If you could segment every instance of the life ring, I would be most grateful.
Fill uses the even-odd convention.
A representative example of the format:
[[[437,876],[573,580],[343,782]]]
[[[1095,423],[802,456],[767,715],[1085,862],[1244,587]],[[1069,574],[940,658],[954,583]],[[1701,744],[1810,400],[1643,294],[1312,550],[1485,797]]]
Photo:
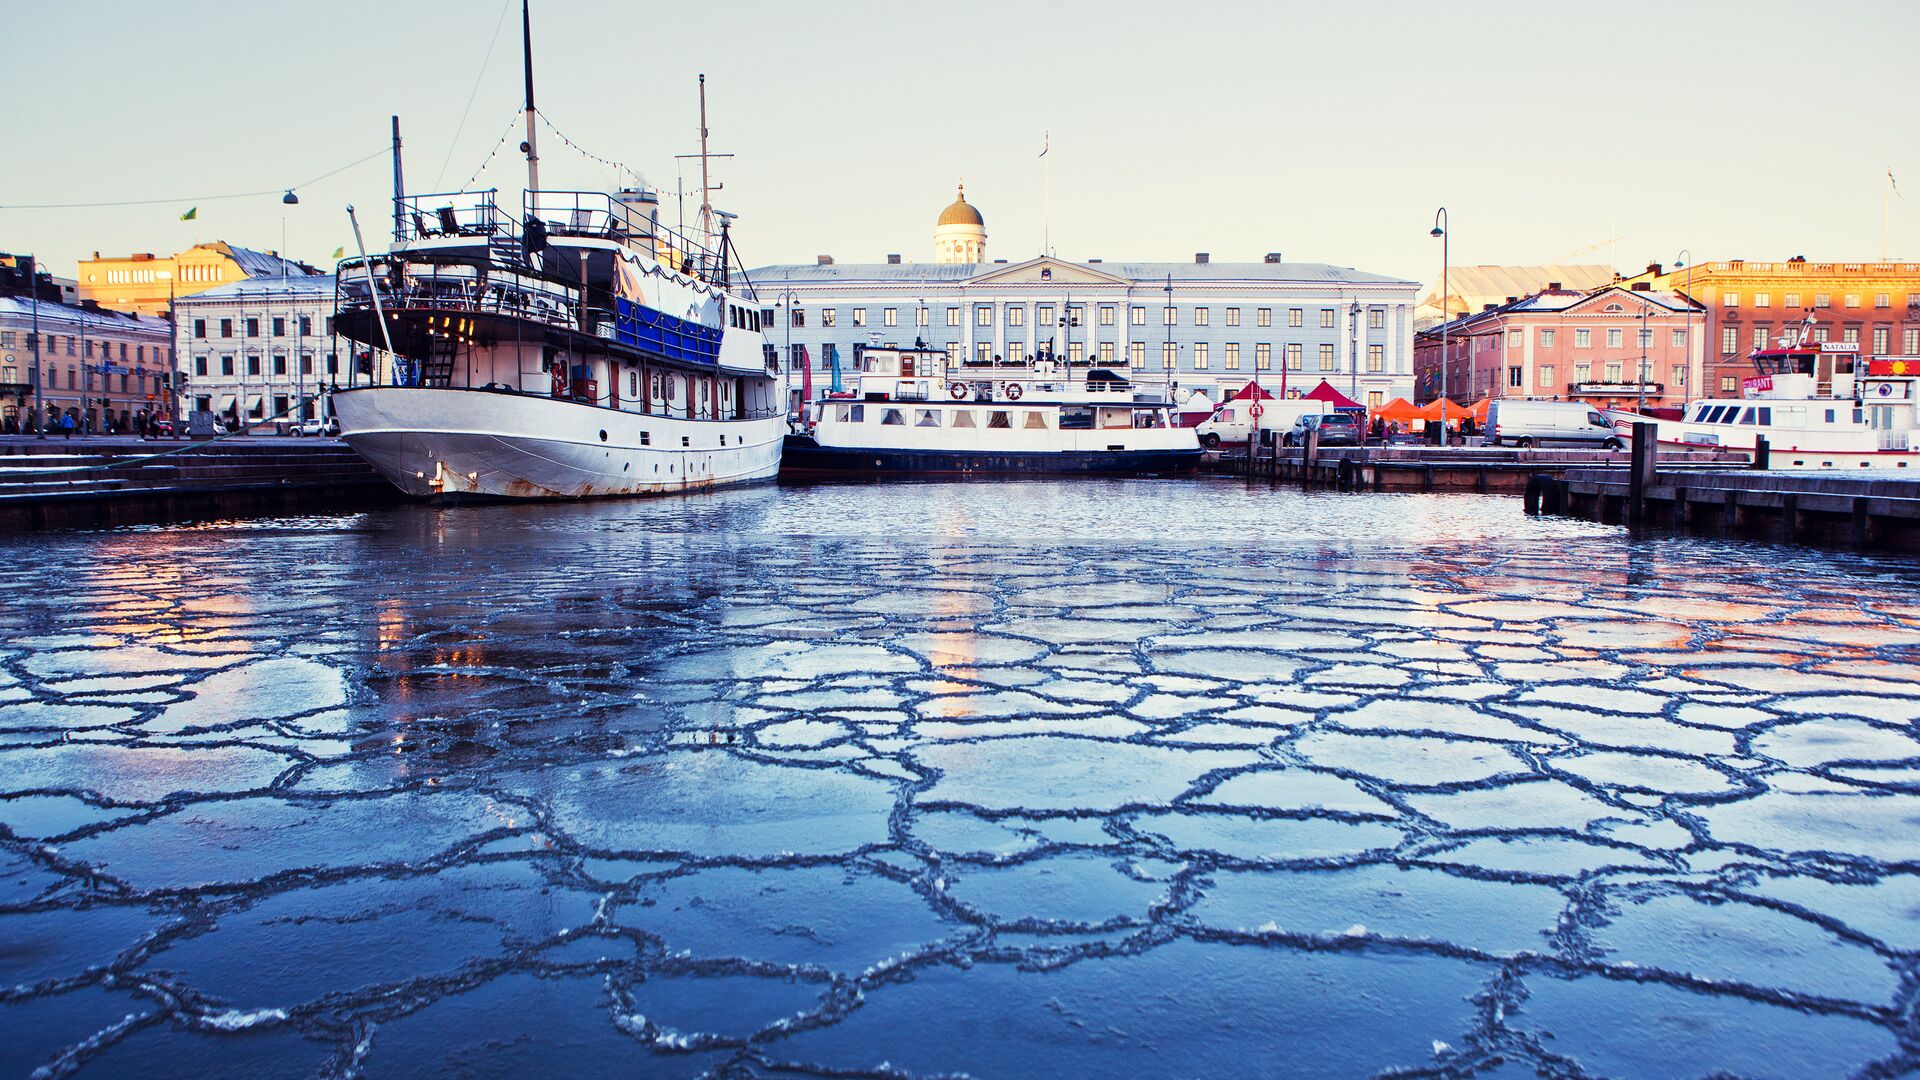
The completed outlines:
[[[1008,400],[1016,400],[1020,399],[1024,392],[1021,384],[1009,382],[1006,387],[1005,395]]]
[[[956,400],[964,399],[967,395],[970,389],[964,384],[959,382],[953,382],[949,388],[950,396]]]

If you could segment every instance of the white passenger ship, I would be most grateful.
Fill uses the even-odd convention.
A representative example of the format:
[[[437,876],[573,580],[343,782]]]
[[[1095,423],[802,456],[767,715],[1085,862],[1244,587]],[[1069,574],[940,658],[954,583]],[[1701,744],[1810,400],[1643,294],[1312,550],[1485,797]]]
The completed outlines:
[[[1870,360],[1860,357],[1857,344],[1813,341],[1808,325],[1769,348],[1756,348],[1752,354],[1757,374],[1744,380],[1740,399],[1708,399],[1690,403],[1680,420],[1650,418],[1618,409],[1607,414],[1626,438],[1635,422],[1654,422],[1661,446],[1676,449],[1723,448],[1756,450],[1759,438],[1767,440],[1769,467],[1789,469],[1920,469],[1920,441],[1916,441],[1916,388],[1920,386],[1920,363],[1893,359]]]
[[[336,330],[364,347],[350,383],[331,395],[345,441],[402,490],[421,497],[564,498],[665,493],[775,477],[787,428],[784,379],[761,334],[760,309],[738,268],[729,237],[730,218],[702,200],[702,221],[721,223],[696,237],[662,225],[654,192],[632,188],[614,194],[542,190],[538,183],[530,62],[527,77],[527,188],[507,207],[490,191],[396,197],[395,242],[387,255],[345,260],[339,265]]]
[[[944,351],[924,347],[854,346],[855,388],[850,394],[822,398],[808,405],[798,432],[788,437],[783,474],[856,473],[917,475],[1054,474],[1164,474],[1192,471],[1203,454],[1193,430],[1175,425],[1171,404],[1158,388],[1138,388],[1120,371],[1094,366],[1079,371],[1050,357],[1010,362],[957,362]]]

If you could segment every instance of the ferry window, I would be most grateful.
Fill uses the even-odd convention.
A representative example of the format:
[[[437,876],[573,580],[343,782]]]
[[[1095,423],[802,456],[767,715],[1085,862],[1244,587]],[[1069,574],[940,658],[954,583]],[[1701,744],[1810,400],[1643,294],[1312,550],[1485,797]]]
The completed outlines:
[[[1762,407],[1757,410],[1757,423],[1762,426],[1768,426],[1772,424],[1771,407]]]
[[[1753,424],[1756,412],[1755,408],[1748,408],[1742,411],[1740,418],[1738,422],[1742,424]]]
[[[1059,423],[1060,430],[1084,430],[1091,429],[1093,425],[1093,409],[1084,407],[1066,407],[1061,409]]]
[[[916,411],[915,427],[941,427],[938,410],[921,409]]]
[[[1011,425],[1008,412],[995,410],[989,413],[988,429],[1009,429]]]
[[[952,427],[957,428],[977,428],[973,410],[963,410],[955,410]]]
[[[882,426],[904,426],[905,422],[901,410],[895,409],[886,409],[883,414],[881,422]]]
[[[854,404],[850,406],[844,406],[845,415],[841,418],[851,423],[864,423],[864,406],[860,404]]]
[[[649,431],[642,431],[640,434],[640,445],[645,446],[650,445],[651,436]]]
[[[628,395],[630,399],[638,397],[638,375],[636,371],[629,370],[629,388]]]
[[[1046,414],[1036,411],[1028,411],[1025,415],[1024,427],[1028,429],[1044,429],[1048,427],[1046,420]]]

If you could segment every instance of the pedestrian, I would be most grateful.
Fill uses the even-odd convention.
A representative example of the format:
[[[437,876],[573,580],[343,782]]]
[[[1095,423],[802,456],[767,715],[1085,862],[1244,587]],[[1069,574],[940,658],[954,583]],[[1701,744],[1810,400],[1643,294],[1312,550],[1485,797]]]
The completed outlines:
[[[75,431],[76,423],[73,415],[71,411],[62,414],[59,423],[60,428],[66,440],[70,441]]]

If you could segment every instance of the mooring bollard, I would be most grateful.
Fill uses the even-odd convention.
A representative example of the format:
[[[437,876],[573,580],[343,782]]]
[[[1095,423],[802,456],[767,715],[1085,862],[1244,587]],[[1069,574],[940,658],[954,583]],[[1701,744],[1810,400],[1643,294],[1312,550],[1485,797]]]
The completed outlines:
[[[1770,444],[1766,436],[1756,436],[1756,444],[1750,468],[1756,470],[1767,470],[1770,466]]]

